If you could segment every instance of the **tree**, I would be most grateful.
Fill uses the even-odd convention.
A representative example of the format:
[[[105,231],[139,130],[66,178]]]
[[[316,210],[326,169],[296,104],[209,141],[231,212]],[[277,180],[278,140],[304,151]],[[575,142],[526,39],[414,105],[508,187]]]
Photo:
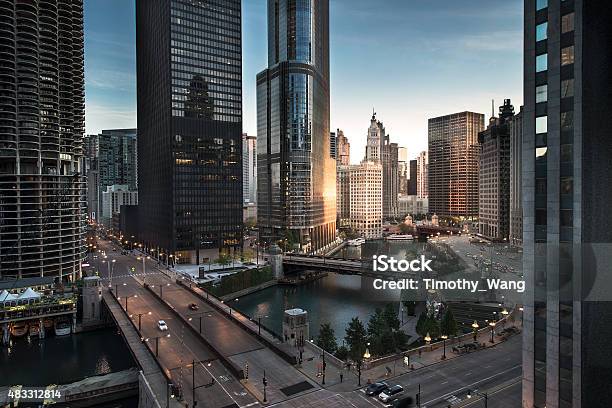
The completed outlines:
[[[330,353],[335,353],[337,349],[337,345],[335,335],[333,329],[329,323],[321,323],[319,334],[316,341],[317,346],[321,347],[324,350]]]
[[[256,225],[256,218],[254,217],[250,217],[246,219],[244,223],[246,228],[251,229],[255,227]]]
[[[457,323],[455,319],[451,309],[447,308],[444,316],[441,323],[441,333],[450,336],[455,336],[458,331]]]
[[[422,311],[419,317],[416,324],[416,333],[423,337],[428,333],[424,331],[428,318],[426,311]]]
[[[411,226],[407,225],[404,223],[400,223],[399,225],[399,229],[402,234],[409,234],[413,232],[413,228]]]
[[[231,256],[227,254],[221,254],[218,259],[215,260],[215,264],[216,263],[220,265],[226,265],[231,263]]]
[[[440,326],[438,321],[433,316],[429,316],[426,322],[424,330],[425,334],[429,333],[429,334],[432,339],[436,339],[440,337]]]
[[[391,329],[395,330],[399,330],[400,325],[400,321],[398,315],[395,305],[391,303],[387,303],[383,311],[383,317],[386,323]]]
[[[365,351],[367,343],[367,333],[365,327],[358,317],[354,317],[351,321],[345,331],[345,340],[348,346],[349,356],[352,360],[358,363],[362,361]]]
[[[344,361],[348,358],[349,352],[349,350],[343,345],[339,347],[338,347],[335,353],[335,357],[336,357],[341,360]]]
[[[408,341],[410,337],[404,332],[400,330],[393,332],[394,338],[394,345],[397,350],[401,350],[403,351],[408,349]]]

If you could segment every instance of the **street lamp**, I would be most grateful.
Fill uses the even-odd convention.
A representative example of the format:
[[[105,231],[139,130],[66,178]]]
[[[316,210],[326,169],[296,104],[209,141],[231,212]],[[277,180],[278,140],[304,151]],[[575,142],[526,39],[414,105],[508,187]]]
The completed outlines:
[[[134,295],[126,295],[125,298],[125,308],[126,314],[128,311],[128,299],[131,297],[137,298],[139,296],[136,294]],[[119,300],[122,298],[118,297],[117,296],[117,300]]]
[[[507,320],[506,318],[509,314],[508,310],[505,308],[504,308],[501,313],[503,316],[503,323],[502,323],[504,330],[505,328],[506,320]]]
[[[159,355],[159,339],[164,337],[169,338],[171,337],[170,334],[165,335],[167,336],[160,336],[152,338],[155,339],[155,356],[158,357]],[[148,343],[150,339],[151,338],[147,338],[143,340]]]
[[[142,260],[142,264],[143,282],[143,287],[146,281],[146,265],[145,260],[151,259],[150,258],[150,256],[146,256],[146,258],[144,255],[142,256],[137,257],[137,260]]]
[[[523,311],[524,313],[524,308],[522,305],[520,308],[519,306],[519,310],[521,313],[521,327],[523,324],[523,320],[524,316]]]
[[[484,397],[485,407],[486,408],[488,408],[488,395],[486,392],[484,393],[477,392],[476,390],[468,390],[467,397],[469,399],[471,399],[473,395],[482,397],[483,399]]]
[[[141,330],[141,316],[144,315],[151,315],[152,313],[150,310],[149,312],[143,313],[138,313],[138,327],[139,333]],[[133,314],[129,314],[130,318],[134,317],[133,316]]]
[[[474,334],[474,342],[478,342],[477,341],[478,328],[480,327],[476,320],[475,320],[471,326],[473,328]]]
[[[448,337],[446,334],[445,334],[441,336],[441,337],[443,341],[443,354],[442,359],[445,360],[446,358],[446,348],[445,343]]]
[[[118,286],[120,285],[116,284],[115,285],[115,297],[119,298],[118,297]],[[124,282],[122,285],[125,286],[127,286],[127,283]]]
[[[432,340],[430,336],[429,331],[424,338],[424,341],[428,344],[430,344],[431,340]]]
[[[494,321],[490,321],[489,324],[491,331],[491,337],[490,342],[493,343],[494,343],[494,330],[496,323]]]
[[[368,341],[366,348],[366,350],[363,356],[365,360],[366,360],[370,359],[371,355],[369,351],[369,347],[370,343]]]

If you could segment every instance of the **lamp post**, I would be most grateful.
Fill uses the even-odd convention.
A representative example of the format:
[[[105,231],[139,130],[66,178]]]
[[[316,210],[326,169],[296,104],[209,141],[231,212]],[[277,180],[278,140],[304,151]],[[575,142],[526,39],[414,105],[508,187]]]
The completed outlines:
[[[502,326],[505,330],[505,324],[507,319],[506,318],[509,314],[508,310],[505,308],[504,308],[501,313],[503,316],[503,321]]]
[[[428,332],[424,338],[424,341],[429,345],[432,339],[431,338],[429,333]]]
[[[137,260],[142,260],[142,264],[143,282],[143,287],[146,281],[146,264],[145,260],[150,258],[151,257],[147,256],[146,257],[144,255],[137,257]]]
[[[322,385],[325,385],[325,380],[326,366],[325,355],[325,351],[326,350],[322,349]]]
[[[470,326],[473,328],[474,336],[474,342],[477,342],[478,328],[480,327],[476,320],[475,320],[473,324]]]
[[[524,312],[524,307],[522,306],[518,308],[521,313],[521,326],[523,326]]]
[[[266,403],[267,401],[267,392],[266,394],[267,381],[265,369],[264,368],[263,379],[264,393],[263,398],[263,402]]]
[[[494,321],[490,321],[489,324],[491,332],[491,337],[490,342],[493,343],[494,343],[494,330],[496,323]]]
[[[477,392],[476,390],[468,390],[467,397],[469,399],[471,399],[473,395],[479,396],[483,398],[484,398],[485,406],[485,408],[488,408],[488,395],[486,392],[484,393]]]
[[[448,336],[444,334],[441,337],[443,341],[443,354],[442,359],[445,360],[446,358],[446,348],[445,343],[448,337]]]
[[[155,356],[158,357],[159,355],[159,339],[162,338],[169,338],[171,337],[170,334],[165,335],[167,336],[158,336],[153,338],[155,341]],[[146,342],[149,343],[150,338],[147,338],[143,340]]]
[[[144,313],[138,313],[138,327],[139,333],[141,330],[141,319],[142,315],[150,315],[153,313],[149,311],[150,312]],[[130,315],[130,318],[134,316],[132,315]]]
[[[131,297],[137,298],[139,296],[136,294],[134,295],[126,295],[125,298],[125,308],[126,314],[128,311],[128,299]],[[119,300],[122,298],[118,297],[117,296],[117,300]]]
[[[109,278],[109,285],[112,286],[112,275],[114,263],[116,262],[116,259],[111,259],[113,260],[107,259],[108,270]]]

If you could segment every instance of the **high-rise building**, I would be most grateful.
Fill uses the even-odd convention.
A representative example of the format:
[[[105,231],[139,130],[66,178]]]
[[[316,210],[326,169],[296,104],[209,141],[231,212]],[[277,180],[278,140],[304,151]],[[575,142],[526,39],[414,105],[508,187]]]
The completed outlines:
[[[524,26],[524,92],[525,104],[523,112],[523,267],[526,282],[523,341],[523,408],[574,408],[605,407],[612,398],[612,356],[609,345],[612,334],[612,304],[609,297],[612,232],[610,173],[612,158],[612,140],[609,136],[612,90],[609,71],[612,58],[612,9],[609,1],[601,0],[526,0]]]
[[[522,202],[522,154],[523,132],[523,108],[522,106],[520,112],[511,118],[509,122],[510,132],[510,222],[509,241],[511,245],[518,247],[522,247],[523,225]]]
[[[257,138],[254,136],[250,136],[245,133],[242,136],[242,156],[243,178],[243,199],[245,203],[256,203],[257,199]]]
[[[397,217],[398,213],[399,177],[398,144],[390,142],[390,137],[386,132],[383,123],[376,119],[376,112],[373,113],[368,131],[366,146],[366,152],[364,161],[369,161],[382,164],[383,173],[383,218],[388,218]]]
[[[130,191],[137,191],[138,187],[137,157],[137,129],[113,129],[111,130],[103,130],[99,135],[87,135],[85,139],[85,167],[87,171],[88,197],[88,214],[90,219],[94,221],[100,220],[102,212],[102,194],[108,186],[119,185],[127,185]]]
[[[347,137],[345,137],[343,132],[341,129],[337,129],[337,158],[336,162],[338,166],[343,165],[345,166],[350,164],[350,144]]]
[[[335,160],[337,160],[337,133],[335,132],[330,132],[330,140],[329,138],[330,144],[330,157],[334,159]]]
[[[428,213],[428,199],[419,197],[415,195],[407,195],[405,196],[400,196],[398,200],[399,206],[399,216],[404,217],[407,215],[413,215],[417,214],[420,215],[424,215]]]
[[[360,236],[364,238],[374,239],[382,237],[383,203],[383,169],[381,164],[377,162],[364,161],[358,165],[351,165],[349,171],[350,195],[350,207],[349,226]]]
[[[165,254],[173,255],[182,262],[196,264],[218,257],[219,252],[228,252],[240,247],[242,232],[242,129],[241,10],[241,0],[207,1],[177,0],[136,0],[137,98],[139,199],[140,237],[148,247],[156,248]]]
[[[429,211],[441,216],[447,216],[469,218],[478,217],[478,174],[479,156],[478,133],[484,129],[484,114],[469,112],[462,112],[435,118],[429,119],[428,124],[428,152],[429,156],[428,177]]]
[[[505,241],[509,240],[510,215],[510,122],[514,116],[514,109],[509,99],[505,99],[503,105],[499,109],[499,117],[491,117],[487,129],[479,133],[478,138],[481,148],[479,170],[479,206],[478,231],[481,236],[493,241]]]
[[[329,0],[296,1],[292,0],[268,0],[268,68],[257,75],[258,171],[258,221],[261,239],[274,240],[290,233],[303,251],[314,251],[327,245],[335,239],[336,221],[336,164],[330,155],[329,98]]]
[[[428,198],[428,164],[429,164],[427,151],[423,151],[418,154],[417,160],[417,196],[420,198]]]
[[[29,277],[50,276],[75,279],[81,275],[81,262],[85,256],[86,201],[84,170],[82,166],[84,122],[84,85],[83,0],[0,1],[0,26],[1,50],[0,77],[0,109],[2,117],[0,124],[0,279],[8,276]]]
[[[336,196],[337,224],[338,228],[349,227],[350,211],[350,175],[351,165],[340,165],[336,167]]]
[[[408,150],[404,147],[398,147],[398,180],[399,190],[398,192],[400,196],[407,195],[408,193],[409,168],[408,165]]]
[[[417,195],[418,185],[418,163],[416,159],[409,161],[409,173],[408,171],[409,177],[407,183],[407,195]]]
[[[121,213],[121,206],[132,206],[138,204],[138,192],[130,189],[129,185],[114,185],[110,186],[107,186],[101,194],[102,198],[102,211],[100,217],[100,221],[107,227],[111,227],[111,223],[114,215]]]

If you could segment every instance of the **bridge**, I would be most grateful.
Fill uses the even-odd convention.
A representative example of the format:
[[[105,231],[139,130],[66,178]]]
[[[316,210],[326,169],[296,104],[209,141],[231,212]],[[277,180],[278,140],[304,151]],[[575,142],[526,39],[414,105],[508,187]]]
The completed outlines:
[[[310,270],[332,272],[341,274],[367,276],[368,277],[390,280],[413,278],[417,275],[413,272],[394,272],[390,271],[382,272],[373,271],[371,260],[353,260],[337,258],[333,258],[319,255],[302,255],[286,254],[282,256],[283,267],[289,271]]]

